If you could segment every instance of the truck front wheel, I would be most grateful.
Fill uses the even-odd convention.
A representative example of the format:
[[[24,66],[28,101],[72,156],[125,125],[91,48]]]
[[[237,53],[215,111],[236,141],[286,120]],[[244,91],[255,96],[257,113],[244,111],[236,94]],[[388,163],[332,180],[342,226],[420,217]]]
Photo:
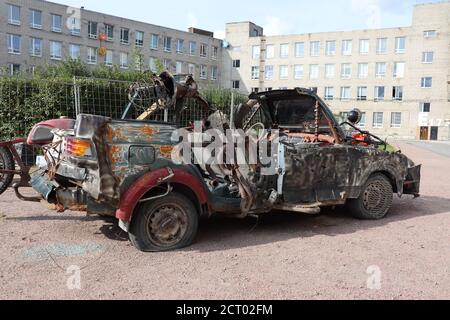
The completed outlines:
[[[190,200],[180,193],[173,192],[166,197],[140,204],[136,209],[130,226],[129,237],[133,245],[138,249],[145,252],[155,252],[175,250],[191,245],[195,238],[198,228],[199,215],[195,207]]]

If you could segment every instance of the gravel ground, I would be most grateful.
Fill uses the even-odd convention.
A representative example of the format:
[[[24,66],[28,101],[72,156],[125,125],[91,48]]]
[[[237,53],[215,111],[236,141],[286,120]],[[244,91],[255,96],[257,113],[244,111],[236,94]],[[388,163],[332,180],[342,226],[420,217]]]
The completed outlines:
[[[234,220],[217,217],[210,220],[202,221],[196,242],[192,247],[178,252],[147,254],[135,250],[113,220],[104,220],[70,212],[62,214],[47,210],[38,204],[19,202],[10,191],[0,197],[0,299],[275,299],[450,299],[450,158],[414,145],[402,143],[403,151],[416,161],[424,163],[422,197],[413,201],[410,197],[396,199],[390,215],[383,221],[360,221],[350,218],[344,209],[324,212],[321,216],[308,216],[292,214],[272,214],[262,217],[257,224],[255,219]],[[73,265],[81,267],[81,289],[70,290],[66,284],[72,274],[67,274],[67,268]],[[380,290],[368,289],[367,283],[371,266],[380,271]]]

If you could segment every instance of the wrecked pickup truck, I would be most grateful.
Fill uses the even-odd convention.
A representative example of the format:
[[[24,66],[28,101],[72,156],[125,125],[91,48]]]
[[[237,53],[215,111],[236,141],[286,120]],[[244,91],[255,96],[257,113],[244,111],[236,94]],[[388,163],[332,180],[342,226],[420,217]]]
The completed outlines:
[[[264,214],[275,210],[311,214],[320,214],[321,207],[345,205],[357,219],[380,219],[386,216],[392,204],[394,194],[419,196],[421,166],[416,165],[399,151],[388,150],[386,142],[357,127],[359,115],[356,109],[347,122],[339,124],[325,103],[312,91],[300,88],[251,94],[247,103],[241,105],[235,110],[232,123],[199,95],[195,81],[190,77],[179,83],[167,72],[158,77],[155,85],[150,89],[158,99],[142,113],[134,118],[133,103],[129,104],[121,121],[106,117],[82,114],[78,116],[74,129],[62,137],[62,155],[59,160],[33,174],[31,184],[48,202],[55,204],[59,211],[70,209],[85,210],[90,214],[113,216],[119,220],[119,226],[128,233],[133,246],[143,251],[166,251],[188,246],[194,241],[200,217],[221,214],[239,218]],[[182,127],[178,122],[186,98],[196,99],[205,110],[205,118],[193,125]],[[156,112],[163,109],[173,110],[173,115],[162,122],[148,120]],[[213,143],[217,146],[208,156],[214,160],[203,161],[204,155]],[[139,88],[132,97],[139,96]]]

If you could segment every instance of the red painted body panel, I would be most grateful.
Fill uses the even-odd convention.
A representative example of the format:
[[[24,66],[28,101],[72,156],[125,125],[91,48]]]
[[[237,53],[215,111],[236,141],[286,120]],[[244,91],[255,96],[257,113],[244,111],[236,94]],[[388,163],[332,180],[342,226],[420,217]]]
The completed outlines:
[[[68,130],[73,129],[75,124],[75,120],[66,118],[62,118],[64,119],[54,119],[41,122],[35,125],[30,132],[27,139],[27,144],[32,145],[46,145],[52,143],[53,141],[41,141],[37,142],[33,140],[33,136],[36,130],[40,127],[46,127],[50,129],[61,129]]]
[[[18,139],[14,139],[9,141],[0,142],[0,147],[5,147],[26,142],[26,139],[24,138],[16,138]]]
[[[116,218],[125,221],[131,221],[134,210],[141,198],[148,192],[160,184],[159,181],[168,176],[168,170],[164,168],[157,171],[150,172],[140,178],[122,195],[119,208],[116,212]],[[174,175],[168,182],[175,184],[179,184],[188,187],[196,196],[200,204],[204,205],[208,200],[207,194],[202,184],[198,179],[198,178],[185,171],[177,169],[173,169]]]

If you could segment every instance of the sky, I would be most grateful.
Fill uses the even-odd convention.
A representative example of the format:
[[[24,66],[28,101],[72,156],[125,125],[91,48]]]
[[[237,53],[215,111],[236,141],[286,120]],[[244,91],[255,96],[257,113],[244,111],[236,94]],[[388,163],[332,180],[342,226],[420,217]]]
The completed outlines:
[[[265,35],[275,35],[356,30],[361,29],[398,27],[411,25],[414,5],[424,3],[441,2],[437,0],[402,0],[398,1],[388,0],[295,0],[223,0],[219,1],[209,0],[174,0],[166,1],[144,0],[110,1],[88,0],[49,0],[51,1],[77,7],[83,6],[87,9],[181,30],[185,30],[189,27],[196,27],[215,32],[215,37],[224,38],[225,22],[250,21],[264,27]]]

